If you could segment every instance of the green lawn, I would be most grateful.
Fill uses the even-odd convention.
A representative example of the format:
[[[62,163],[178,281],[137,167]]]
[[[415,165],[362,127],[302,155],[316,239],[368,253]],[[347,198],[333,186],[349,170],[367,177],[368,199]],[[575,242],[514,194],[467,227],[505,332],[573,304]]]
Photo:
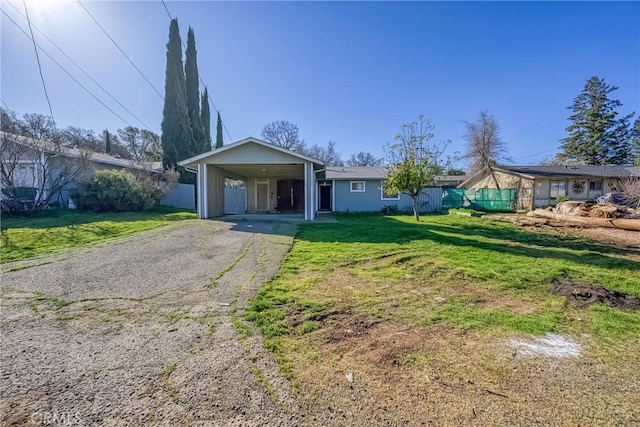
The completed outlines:
[[[344,370],[356,370],[367,384],[370,399],[390,405],[408,413],[419,407],[393,396],[397,387],[406,387],[404,395],[420,396],[424,387],[442,402],[453,402],[451,407],[434,406],[443,410],[441,422],[466,423],[472,419],[447,418],[464,409],[467,401],[476,397],[465,389],[453,398],[424,379],[449,377],[447,384],[457,381],[473,384],[483,381],[525,395],[535,389],[523,380],[510,378],[516,371],[528,380],[548,387],[548,393],[534,412],[553,414],[566,396],[561,395],[567,387],[581,387],[560,378],[551,384],[541,369],[528,362],[510,361],[506,342],[511,338],[527,339],[553,332],[581,340],[591,361],[583,363],[591,369],[616,372],[599,382],[580,372],[586,384],[579,393],[596,393],[615,377],[634,388],[640,376],[627,368],[640,363],[640,314],[597,304],[582,309],[567,303],[567,298],[548,292],[554,280],[601,286],[640,297],[640,256],[605,244],[548,229],[532,230],[510,224],[454,215],[429,215],[416,224],[411,216],[341,215],[337,224],[302,224],[293,246],[275,279],[265,285],[249,305],[246,317],[260,328],[265,345],[274,352],[284,374],[293,379],[293,384],[312,405],[344,406],[347,415],[351,413],[350,397],[334,398],[322,391],[340,389]],[[509,423],[530,415],[512,406],[504,408],[502,422]],[[582,415],[592,420],[607,420],[607,402]],[[633,393],[615,397],[630,408],[636,408]],[[544,422],[553,423],[561,419],[551,414]]]
[[[310,306],[330,310],[345,304],[343,289],[336,291],[340,279],[354,289],[349,298],[349,309],[368,313],[381,318],[424,325],[440,322],[498,333],[524,332],[538,334],[550,331],[579,330],[567,317],[564,298],[550,294],[547,290],[554,279],[570,280],[578,284],[596,284],[640,297],[640,262],[615,248],[584,239],[531,231],[508,224],[451,215],[425,216],[419,224],[407,216],[383,216],[343,215],[339,224],[304,224],[277,278],[265,286],[251,305],[249,316],[263,327],[267,339],[286,332],[278,318],[282,320],[288,309],[308,311]],[[640,333],[640,313],[629,314],[601,307],[592,307],[586,315],[590,320],[589,330],[602,338]],[[444,298],[446,303],[434,303],[432,299],[414,297],[422,294]],[[391,298],[399,305],[392,309],[388,308]],[[519,309],[509,310],[514,304],[520,305]],[[334,280],[326,290],[329,278]]]
[[[0,244],[1,254],[0,261],[4,263],[64,252],[70,249],[115,237],[119,237],[169,224],[176,221],[196,218],[196,214],[192,211],[163,207],[158,207],[147,211],[139,212],[109,213],[98,213],[69,210],[43,210],[32,216],[14,216],[2,217],[1,226]]]

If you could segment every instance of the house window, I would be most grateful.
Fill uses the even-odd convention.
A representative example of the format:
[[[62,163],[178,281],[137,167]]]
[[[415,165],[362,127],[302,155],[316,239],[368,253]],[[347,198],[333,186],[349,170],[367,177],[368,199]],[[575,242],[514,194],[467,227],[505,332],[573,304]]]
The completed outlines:
[[[351,181],[350,184],[350,191],[353,192],[364,192],[365,190],[365,182],[363,181]]]
[[[381,186],[381,200],[399,200],[400,198],[400,193],[396,193],[390,192],[387,190],[387,186],[382,181]]]
[[[589,186],[589,190],[602,190],[602,181],[590,181]]]
[[[560,196],[566,196],[566,181],[551,181],[550,193],[550,197],[553,198]]]

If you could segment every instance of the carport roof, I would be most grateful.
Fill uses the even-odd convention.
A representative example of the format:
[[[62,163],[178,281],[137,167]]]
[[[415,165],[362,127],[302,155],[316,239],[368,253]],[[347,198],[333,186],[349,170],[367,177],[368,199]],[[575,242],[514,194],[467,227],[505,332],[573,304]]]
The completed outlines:
[[[218,154],[235,149],[249,143],[253,143],[291,156],[296,157],[302,160],[314,163],[321,166],[325,164],[323,161],[309,157],[294,151],[283,148],[253,137],[248,137],[230,144],[184,160],[178,163],[179,166],[187,167],[198,163],[202,160],[209,157],[213,157]]]

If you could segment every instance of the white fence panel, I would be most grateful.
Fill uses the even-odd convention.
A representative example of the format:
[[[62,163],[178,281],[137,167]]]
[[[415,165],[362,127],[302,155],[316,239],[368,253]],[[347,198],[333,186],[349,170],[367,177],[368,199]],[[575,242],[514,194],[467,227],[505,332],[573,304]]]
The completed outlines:
[[[243,188],[238,187],[234,188],[225,188],[225,214],[242,214],[246,213],[247,207],[247,201],[246,188],[242,187]]]
[[[170,190],[160,202],[161,205],[170,206],[185,209],[196,209],[195,192],[195,186],[191,184],[178,183],[175,187]]]

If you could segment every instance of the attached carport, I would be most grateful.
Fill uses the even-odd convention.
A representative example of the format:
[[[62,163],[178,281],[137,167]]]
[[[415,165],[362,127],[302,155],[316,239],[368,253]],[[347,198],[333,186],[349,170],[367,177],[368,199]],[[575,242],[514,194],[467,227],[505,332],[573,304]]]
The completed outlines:
[[[322,162],[252,137],[250,137],[180,162],[179,165],[197,174],[198,217],[203,219],[223,216],[225,212],[225,177],[245,181],[247,213],[304,213],[305,220],[313,220],[317,210],[316,173],[324,168]]]

